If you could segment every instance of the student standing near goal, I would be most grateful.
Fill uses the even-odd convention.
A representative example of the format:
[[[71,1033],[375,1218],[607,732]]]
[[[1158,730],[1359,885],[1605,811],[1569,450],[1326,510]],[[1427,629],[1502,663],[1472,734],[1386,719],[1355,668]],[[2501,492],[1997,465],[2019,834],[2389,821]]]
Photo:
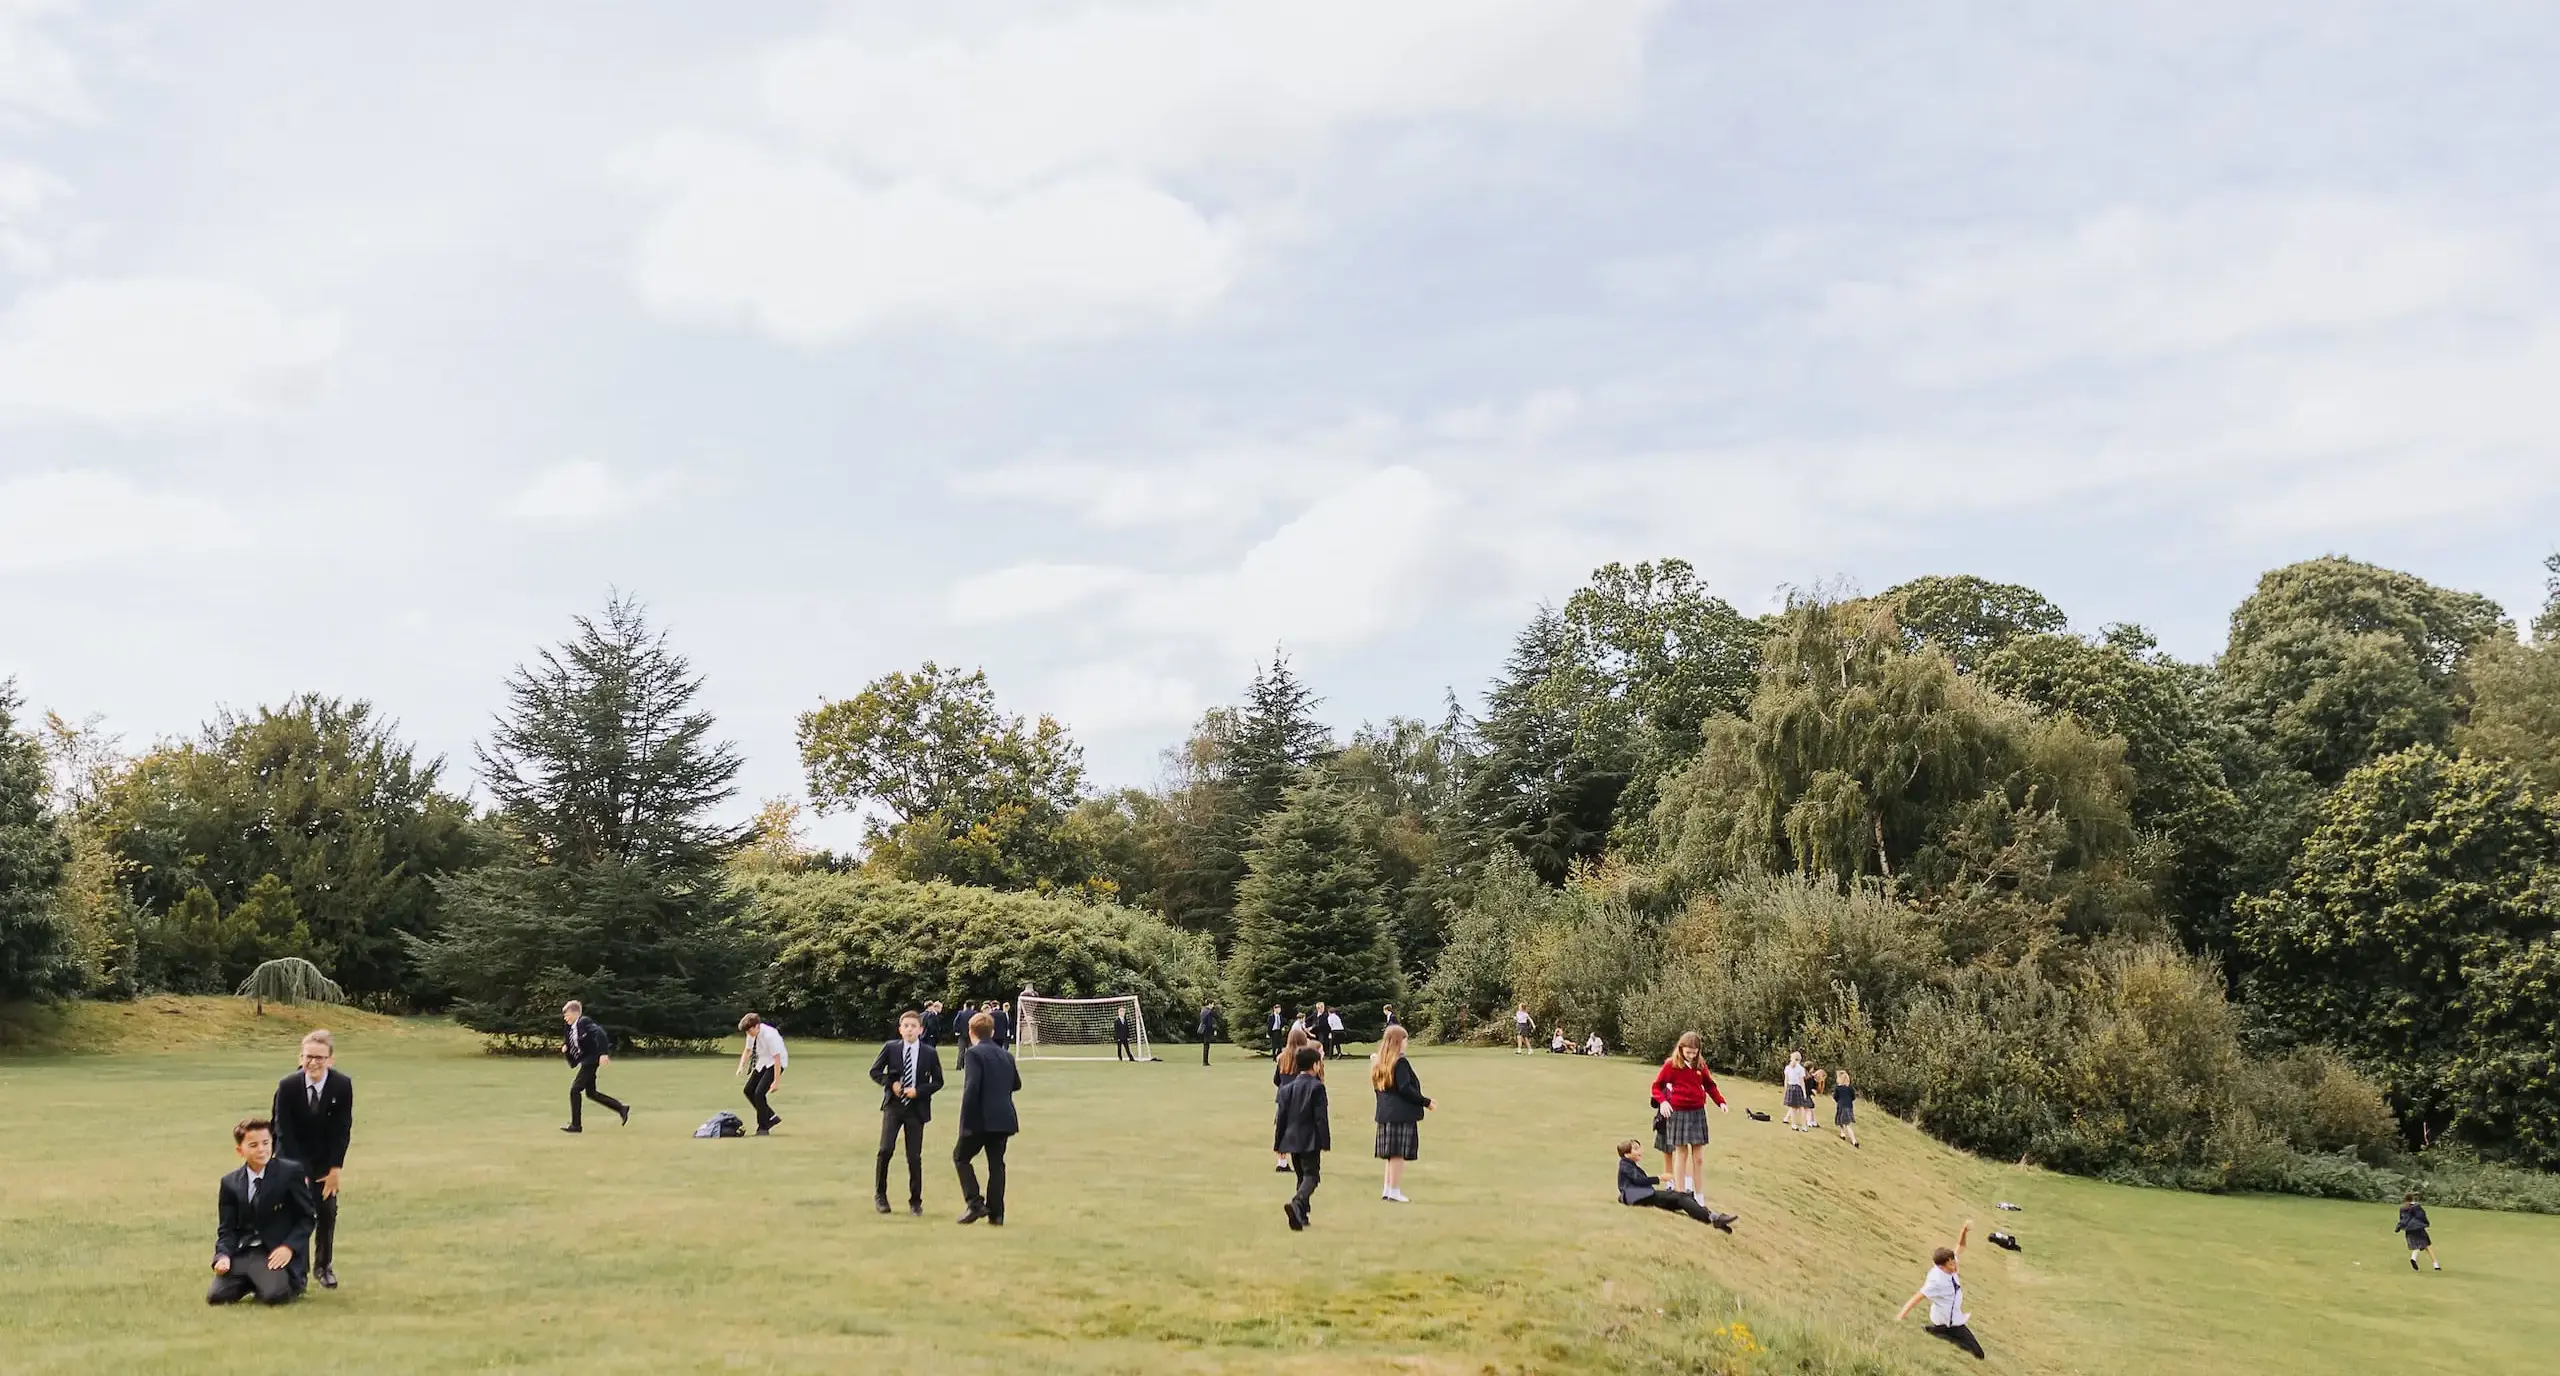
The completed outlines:
[[[1115,1012],[1113,1027],[1115,1061],[1137,1061],[1133,1048],[1133,1030],[1127,1010],[1123,1008]]]
[[[1417,1075],[1405,1054],[1409,1035],[1401,1026],[1389,1025],[1382,1034],[1380,1045],[1370,1062],[1370,1082],[1376,1095],[1374,1155],[1385,1162],[1382,1199],[1393,1202],[1410,1202],[1399,1187],[1405,1163],[1418,1157],[1418,1127],[1434,1101],[1423,1095]]]
[[[742,1017],[738,1026],[745,1040],[738,1069],[747,1079],[744,1095],[757,1114],[756,1136],[768,1135],[781,1118],[770,1107],[769,1096],[776,1089],[787,1065],[787,1051],[778,1030],[763,1022],[758,1013],[750,1012]]]
[[[1662,1064],[1652,1085],[1659,1099],[1659,1113],[1667,1119],[1664,1137],[1671,1146],[1679,1188],[1704,1202],[1703,1189],[1702,1149],[1709,1139],[1704,1109],[1711,1098],[1725,1113],[1731,1111],[1703,1060],[1701,1035],[1693,1031],[1682,1033],[1670,1057]]]
[[[352,1079],[334,1068],[334,1041],[328,1029],[314,1029],[301,1042],[301,1067],[278,1084],[271,1111],[275,1157],[299,1163],[317,1213],[310,1258],[311,1276],[325,1289],[335,1289],[338,1283],[333,1269],[335,1228],[338,1219],[342,1169],[351,1139],[353,1103]]]
[[[967,1207],[958,1222],[965,1225],[985,1218],[993,1227],[1004,1224],[1007,1177],[1005,1159],[1010,1137],[1020,1130],[1012,1096],[1022,1087],[1015,1059],[994,1041],[996,1021],[983,1012],[969,1023],[971,1044],[963,1055],[964,1086],[959,1131],[953,1158]],[[986,1189],[982,1195],[973,1162],[983,1149],[988,1163]]]
[[[945,1082],[937,1051],[923,1039],[924,1019],[915,1011],[900,1014],[898,1039],[883,1044],[868,1074],[883,1089],[881,1133],[875,1163],[875,1209],[882,1214],[891,1212],[888,1190],[888,1173],[896,1146],[903,1137],[908,1172],[910,1214],[920,1216],[922,1176],[921,1153],[923,1130],[931,1118],[931,1100]]]

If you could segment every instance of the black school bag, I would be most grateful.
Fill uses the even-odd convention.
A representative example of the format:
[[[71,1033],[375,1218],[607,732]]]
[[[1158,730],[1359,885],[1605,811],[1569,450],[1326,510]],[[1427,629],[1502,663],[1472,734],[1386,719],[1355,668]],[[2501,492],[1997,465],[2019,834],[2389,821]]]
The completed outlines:
[[[744,1121],[732,1112],[722,1111],[715,1114],[692,1134],[696,1139],[730,1137],[741,1137],[745,1135]]]

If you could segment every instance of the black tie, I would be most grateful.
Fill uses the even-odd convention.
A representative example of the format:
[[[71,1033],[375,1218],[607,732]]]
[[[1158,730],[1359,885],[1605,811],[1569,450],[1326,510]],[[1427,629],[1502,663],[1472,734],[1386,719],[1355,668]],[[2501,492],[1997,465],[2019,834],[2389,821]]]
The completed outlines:
[[[307,1084],[308,1096],[308,1106],[311,1112],[316,1113],[320,1105],[321,1085],[316,1082],[311,1082]]]
[[[247,1176],[246,1202],[254,1209],[256,1191],[259,1183],[259,1177],[255,1175]]]

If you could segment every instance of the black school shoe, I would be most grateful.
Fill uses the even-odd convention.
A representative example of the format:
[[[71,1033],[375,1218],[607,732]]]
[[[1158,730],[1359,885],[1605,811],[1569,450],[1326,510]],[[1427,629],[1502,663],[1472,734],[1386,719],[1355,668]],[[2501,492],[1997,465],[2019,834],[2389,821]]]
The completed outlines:
[[[886,1196],[875,1196],[875,1209],[877,1213],[885,1215],[892,1212],[892,1207]]]
[[[574,1124],[562,1124],[559,1130],[565,1133],[581,1133],[583,1129],[579,1126]]]
[[[1294,1201],[1284,1202],[1283,1211],[1291,1231],[1303,1231],[1307,1225],[1306,1220],[1300,1213]]]
[[[979,1221],[987,1216],[982,1205],[972,1204],[956,1222],[963,1225],[974,1223]]]
[[[337,1288],[339,1283],[332,1266],[324,1266],[317,1269],[314,1278],[323,1288],[333,1290]]]
[[[618,1110],[621,1124],[627,1126],[630,1116],[630,1107],[626,1105]]]
[[[911,1216],[921,1217],[923,1210],[920,1200],[910,1202],[909,1209]],[[887,1211],[884,1204],[883,1212]]]

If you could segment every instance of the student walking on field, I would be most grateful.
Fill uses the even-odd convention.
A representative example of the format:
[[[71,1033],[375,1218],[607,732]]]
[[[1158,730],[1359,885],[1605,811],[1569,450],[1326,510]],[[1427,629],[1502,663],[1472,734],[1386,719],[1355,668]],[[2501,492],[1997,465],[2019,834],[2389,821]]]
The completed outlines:
[[[1860,1146],[1854,1129],[1855,1117],[1854,1105],[1856,1095],[1850,1071],[1844,1068],[1837,1072],[1830,1092],[1835,1104],[1834,1121],[1840,1138],[1856,1148]]]
[[[1951,1343],[1981,1360],[1987,1355],[1969,1327],[1969,1315],[1964,1306],[1962,1283],[1959,1272],[1961,1253],[1969,1235],[1970,1221],[1964,1225],[1955,1248],[1938,1247],[1933,1254],[1932,1264],[1919,1289],[1896,1313],[1897,1323],[1925,1299],[1929,1304],[1929,1319],[1924,1331]]]
[[[984,1219],[992,1226],[1004,1225],[1007,1182],[1006,1152],[1010,1139],[1020,1128],[1012,1096],[1022,1088],[1015,1059],[996,1040],[996,1018],[982,1012],[967,1024],[972,1043],[962,1055],[964,1082],[959,1130],[953,1157],[967,1209],[957,1222],[965,1225]],[[973,1162],[983,1149],[987,1160],[987,1187],[982,1195]]]
[[[1402,1026],[1390,1025],[1383,1032],[1379,1048],[1370,1061],[1370,1082],[1376,1095],[1374,1156],[1385,1162],[1382,1199],[1393,1202],[1410,1202],[1399,1187],[1405,1163],[1418,1157],[1418,1127],[1434,1102],[1422,1094],[1417,1074],[1405,1054],[1409,1036]]]
[[[2412,1270],[2417,1272],[2419,1255],[2424,1252],[2433,1269],[2440,1271],[2442,1266],[2433,1253],[2428,1215],[2414,1192],[2404,1194],[2394,1229],[2402,1234],[2409,1249]]]
[[[787,1051],[778,1030],[762,1021],[759,1014],[750,1011],[741,1018],[738,1028],[745,1040],[737,1072],[747,1077],[744,1096],[756,1113],[756,1136],[768,1135],[781,1119],[771,1108],[769,1100],[787,1066]]]
[[[931,1099],[945,1084],[938,1053],[923,1036],[926,1023],[918,1013],[910,1010],[900,1015],[898,1039],[883,1044],[869,1071],[870,1078],[883,1089],[881,1131],[875,1162],[875,1210],[883,1215],[892,1212],[888,1194],[888,1174],[896,1147],[903,1138],[908,1178],[910,1215],[921,1216],[922,1167],[921,1162],[923,1130],[931,1118]]]
[[[1320,1184],[1321,1155],[1331,1147],[1327,1093],[1323,1078],[1316,1072],[1323,1059],[1316,1047],[1309,1045],[1296,1049],[1293,1064],[1298,1072],[1276,1090],[1274,1151],[1288,1155],[1296,1181],[1294,1193],[1283,1209],[1292,1231],[1302,1231],[1309,1226],[1312,1195]]]
[[[570,1133],[582,1133],[582,1098],[590,1098],[616,1112],[626,1126],[631,1112],[626,1104],[602,1093],[596,1085],[600,1068],[610,1063],[612,1041],[600,1024],[584,1015],[581,1001],[571,1000],[564,1005],[564,1057],[575,1070],[570,1095],[571,1119],[561,1130]]]
[[[1702,1149],[1709,1139],[1704,1109],[1710,1100],[1727,1113],[1731,1110],[1704,1061],[1700,1035],[1693,1031],[1682,1033],[1672,1053],[1659,1070],[1651,1086],[1658,1097],[1658,1114],[1666,1120],[1665,1137],[1673,1149],[1677,1187],[1704,1203]]]
[[[1303,1025],[1292,1025],[1281,1047],[1274,1057],[1275,1067],[1273,1077],[1275,1091],[1285,1086],[1300,1073],[1296,1067],[1296,1053],[1300,1048],[1314,1048],[1314,1039]],[[1293,1168],[1288,1154],[1275,1147],[1275,1173],[1289,1173]],[[1325,1076],[1321,1053],[1313,1073],[1320,1080]]]

